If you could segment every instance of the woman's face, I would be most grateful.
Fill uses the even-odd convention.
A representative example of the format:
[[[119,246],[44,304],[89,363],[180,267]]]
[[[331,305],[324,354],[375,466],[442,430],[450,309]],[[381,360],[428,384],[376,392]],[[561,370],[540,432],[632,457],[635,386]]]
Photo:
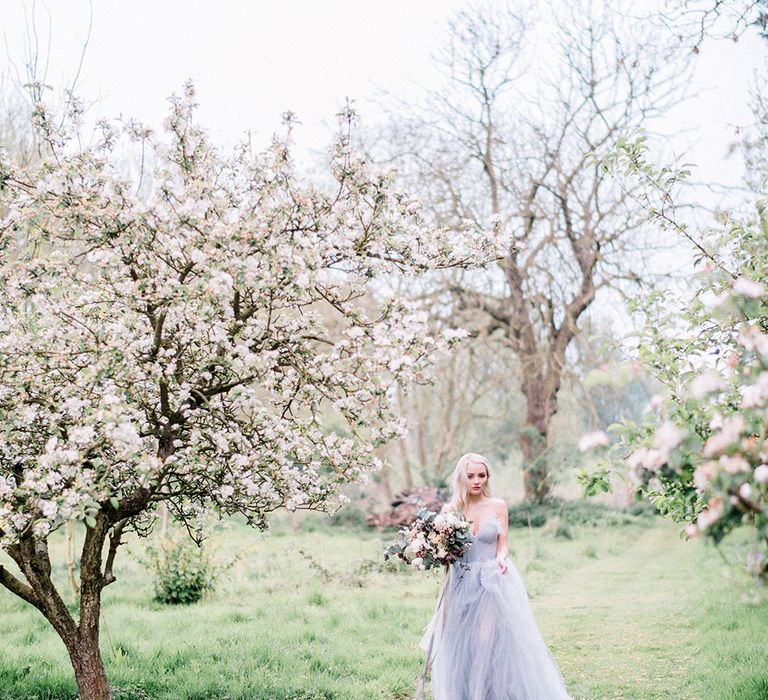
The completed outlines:
[[[482,492],[487,482],[488,476],[486,467],[483,464],[471,463],[467,467],[467,476],[469,491],[470,494],[475,495],[480,495]]]

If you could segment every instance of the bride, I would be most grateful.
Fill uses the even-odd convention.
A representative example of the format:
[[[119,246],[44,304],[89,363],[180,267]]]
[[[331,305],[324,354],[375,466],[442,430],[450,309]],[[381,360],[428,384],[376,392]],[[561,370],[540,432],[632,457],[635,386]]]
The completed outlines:
[[[532,614],[524,586],[508,556],[507,539],[508,516],[506,502],[490,496],[490,472],[486,458],[470,452],[460,458],[454,470],[452,498],[442,510],[460,511],[472,526],[470,547],[461,560],[451,565],[445,591],[421,642],[432,664],[432,690],[435,700],[570,700],[564,682],[554,659],[543,641]]]

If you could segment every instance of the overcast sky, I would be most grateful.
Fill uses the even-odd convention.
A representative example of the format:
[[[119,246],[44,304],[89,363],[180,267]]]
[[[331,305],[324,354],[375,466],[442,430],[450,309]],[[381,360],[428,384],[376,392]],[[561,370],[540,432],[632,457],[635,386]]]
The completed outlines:
[[[467,3],[460,0],[269,0],[92,0],[61,0],[33,3],[29,0],[0,0],[0,17],[5,43],[0,72],[22,71],[34,13],[41,57],[48,55],[47,83],[59,89],[76,75],[82,48],[92,24],[77,92],[88,101],[98,100],[90,115],[132,116],[158,127],[167,108],[166,97],[192,77],[198,90],[201,119],[217,140],[232,143],[247,129],[266,140],[280,125],[281,112],[294,110],[303,124],[296,135],[300,149],[320,148],[326,143],[333,118],[347,96],[357,100],[364,117],[377,88],[413,95],[440,82],[431,55],[443,42],[446,19]],[[766,44],[750,34],[738,42],[708,41],[696,61],[693,89],[701,93],[664,122],[674,151],[699,165],[697,178],[733,184],[741,175],[739,159],[724,160],[736,126],[748,123],[747,93],[752,74],[765,55]]]

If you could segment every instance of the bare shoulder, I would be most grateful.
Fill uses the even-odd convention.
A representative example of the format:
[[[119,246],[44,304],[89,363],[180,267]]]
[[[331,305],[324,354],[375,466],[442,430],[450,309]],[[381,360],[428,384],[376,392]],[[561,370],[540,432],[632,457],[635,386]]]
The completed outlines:
[[[508,506],[505,500],[500,498],[491,498],[492,503],[491,504],[493,509],[499,512],[502,512],[506,514],[508,510]]]

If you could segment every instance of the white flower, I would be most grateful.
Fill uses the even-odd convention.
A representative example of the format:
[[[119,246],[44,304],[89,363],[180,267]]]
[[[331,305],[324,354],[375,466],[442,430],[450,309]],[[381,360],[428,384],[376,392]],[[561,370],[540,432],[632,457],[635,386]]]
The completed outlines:
[[[200,265],[204,263],[207,259],[207,257],[200,249],[195,249],[190,252],[190,257],[193,263]]]
[[[87,402],[76,397],[71,397],[63,402],[63,407],[70,417],[75,418],[79,416],[83,407],[87,405]]]
[[[218,270],[213,272],[206,286],[206,291],[219,296],[224,295],[228,296],[232,291],[234,285],[234,281],[231,275],[223,271]]]
[[[678,428],[675,424],[670,421],[666,421],[657,428],[654,437],[654,446],[663,452],[668,453],[679,445],[682,441],[684,436],[684,432]]]
[[[759,376],[757,382],[751,385],[741,385],[740,392],[742,396],[742,400],[741,404],[743,408],[755,408],[762,407],[768,400],[768,372],[763,371]]]
[[[44,517],[50,520],[53,520],[58,512],[58,505],[55,501],[51,500],[41,500],[40,503],[40,509]]]
[[[727,386],[723,377],[717,372],[713,370],[708,371],[696,377],[690,384],[690,391],[692,396],[697,399],[701,399],[709,394],[721,391]]]
[[[578,449],[583,452],[599,447],[607,446],[610,442],[608,436],[602,431],[594,431],[582,435],[578,444]]]
[[[86,426],[74,428],[69,431],[69,437],[71,441],[78,445],[84,445],[93,440],[95,433],[93,426]]]
[[[743,499],[748,500],[752,497],[752,486],[748,483],[743,483],[739,489],[739,494]]]
[[[757,467],[756,467],[753,474],[755,481],[762,484],[768,483],[768,464],[761,464]]]
[[[663,492],[663,485],[658,477],[653,477],[649,479],[648,486],[649,489],[656,492]]]
[[[444,340],[449,343],[452,343],[467,337],[469,334],[467,330],[463,328],[457,328],[455,329],[446,329],[442,331],[441,335]]]
[[[141,444],[141,439],[134,425],[130,423],[121,423],[119,424],[110,426],[106,431],[109,438],[117,443],[122,443],[125,448],[129,450],[138,450]]]
[[[765,294],[765,288],[763,284],[749,279],[741,275],[735,282],[733,286],[733,291],[735,294],[752,298],[762,298]]]

